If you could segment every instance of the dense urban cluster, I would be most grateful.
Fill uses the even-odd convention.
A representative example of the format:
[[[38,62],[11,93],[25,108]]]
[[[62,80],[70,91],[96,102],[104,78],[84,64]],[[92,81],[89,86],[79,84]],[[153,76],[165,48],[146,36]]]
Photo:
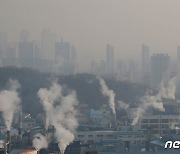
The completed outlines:
[[[1,113],[0,124],[0,153],[25,153],[30,150],[31,152],[43,154],[49,153],[74,154],[114,154],[127,152],[132,154],[137,153],[161,152],[166,153],[164,146],[167,140],[179,140],[180,120],[180,98],[179,100],[180,88],[179,76],[180,68],[180,47],[177,48],[177,56],[176,60],[170,60],[170,56],[165,53],[150,54],[149,46],[143,44],[141,50],[141,62],[134,59],[116,61],[114,48],[111,44],[107,44],[105,50],[106,59],[99,62],[93,60],[87,73],[92,74],[96,77],[86,81],[91,86],[94,82],[98,84],[98,90],[104,98],[104,102],[99,102],[98,108],[91,107],[84,102],[80,102],[76,96],[78,92],[74,89],[66,89],[66,86],[61,86],[55,78],[50,87],[38,89],[37,95],[39,99],[38,101],[41,105],[43,112],[33,116],[29,113],[25,113],[21,104],[21,99],[19,93],[21,90],[19,81],[9,79],[7,89],[0,91],[0,109]],[[43,30],[40,42],[30,40],[28,31],[23,31],[20,33],[19,42],[13,43],[9,43],[4,33],[0,33],[0,66],[5,68],[13,67],[29,71],[33,70],[57,76],[65,76],[77,74],[81,72],[78,68],[79,63],[76,48],[70,42],[56,41],[56,35],[48,30]],[[117,98],[117,90],[111,89],[106,81],[110,82],[115,81],[141,85],[145,86],[147,90],[141,96],[137,96],[133,101],[129,102],[123,101],[122,98]],[[76,86],[83,86],[76,82]],[[125,113],[117,116],[121,112]],[[9,88],[9,83],[12,84]],[[178,152],[173,150],[174,153]]]

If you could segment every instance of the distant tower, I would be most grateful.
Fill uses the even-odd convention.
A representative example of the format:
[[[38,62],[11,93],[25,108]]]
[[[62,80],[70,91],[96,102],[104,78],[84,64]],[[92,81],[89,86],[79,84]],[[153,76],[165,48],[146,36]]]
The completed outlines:
[[[41,50],[42,48],[41,52],[42,50],[41,55],[42,59],[54,61],[55,55],[55,47],[56,35],[49,30],[45,29],[44,29],[41,34]]]
[[[29,41],[29,40],[26,34],[28,33],[23,34],[25,33],[22,33],[24,37],[21,38],[23,38],[19,43],[19,59],[21,67],[32,68],[33,68],[33,64],[34,52],[34,43]]]
[[[56,60],[61,59],[63,59],[65,61],[70,61],[70,55],[71,47],[70,42],[64,42],[62,38],[61,41],[62,42],[56,42],[55,45],[55,56]]]
[[[0,59],[2,59],[6,58],[7,42],[7,37],[6,33],[0,32]]]
[[[106,46],[106,57],[107,67],[107,71],[108,75],[112,75],[114,72],[114,47],[112,45],[108,44]]]
[[[149,77],[150,71],[149,73],[150,66],[149,65],[150,61],[149,54],[149,47],[144,44],[142,44],[142,57],[141,57],[142,59],[141,63],[142,67],[142,79],[144,84],[148,85],[149,83]]]
[[[92,62],[91,60],[91,73],[97,75],[98,75],[99,71],[99,68],[97,67],[99,67],[97,62],[93,60]]]
[[[64,42],[62,38],[61,42],[56,42],[55,45],[55,63],[56,63],[58,67],[59,68],[55,69],[59,71],[57,73],[65,75],[72,74],[74,73],[74,66],[72,64],[76,59],[76,52],[75,48],[71,46],[70,42]]]
[[[178,46],[177,49],[177,72],[180,73],[180,46]]]
[[[19,41],[22,42],[28,42],[29,40],[29,31],[25,30],[21,31],[21,32],[19,36]]]
[[[120,75],[125,75],[126,71],[126,63],[124,61],[120,60],[119,59],[117,66],[117,70]]]
[[[71,57],[70,55],[71,59],[71,62],[75,64],[76,62],[77,64],[77,51],[74,45],[71,45]]]
[[[72,72],[75,73],[77,72],[77,66],[78,68],[77,59],[77,51],[74,45],[71,45],[70,59],[70,60],[72,67]]]
[[[13,44],[9,45],[8,46],[6,50],[6,57],[3,61],[3,66],[14,66],[18,67],[18,62],[16,58],[16,45],[11,45]]]
[[[153,54],[153,56],[151,58],[151,87],[154,89],[159,89],[159,86],[162,81],[168,78],[169,78],[170,61],[170,58],[168,54]]]

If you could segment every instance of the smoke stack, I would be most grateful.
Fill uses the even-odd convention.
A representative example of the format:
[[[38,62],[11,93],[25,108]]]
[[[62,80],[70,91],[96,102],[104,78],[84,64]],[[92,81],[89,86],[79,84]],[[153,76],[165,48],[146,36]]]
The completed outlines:
[[[53,144],[55,141],[55,128],[56,127],[52,126],[53,136]]]
[[[6,152],[7,154],[10,153],[10,132],[11,131],[7,130],[7,135],[6,148]]]
[[[11,142],[10,141],[10,132],[11,131],[7,130],[7,143]]]
[[[116,115],[114,114],[113,113],[112,118],[111,122],[112,120],[111,124],[112,122],[111,127],[114,129],[116,129],[116,125],[117,127],[116,122]]]
[[[149,141],[146,141],[145,144],[145,151],[149,151]]]
[[[130,149],[129,143],[131,142],[128,141],[126,141],[124,142],[125,146],[125,152],[128,152]]]
[[[22,141],[22,105],[20,110],[19,117],[19,133],[18,131],[19,135],[19,140]]]

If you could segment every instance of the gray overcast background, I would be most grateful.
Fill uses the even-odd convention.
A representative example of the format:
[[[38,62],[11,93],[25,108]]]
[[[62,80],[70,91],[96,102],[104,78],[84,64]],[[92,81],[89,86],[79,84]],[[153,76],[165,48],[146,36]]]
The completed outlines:
[[[129,58],[133,58],[140,59],[141,44],[145,43],[150,46],[150,52],[166,52],[172,55],[176,55],[176,49],[177,45],[180,45],[180,0],[0,0],[0,31],[7,32],[9,41],[18,41],[19,33],[22,30],[26,29],[30,31],[30,38],[40,40],[40,33],[43,28],[47,28],[56,33],[59,41],[63,36],[65,41],[69,41],[77,47],[80,65],[83,70],[87,69],[89,65],[88,62],[92,59],[101,59],[105,57],[105,45],[108,43],[112,44],[115,48],[116,59]]]

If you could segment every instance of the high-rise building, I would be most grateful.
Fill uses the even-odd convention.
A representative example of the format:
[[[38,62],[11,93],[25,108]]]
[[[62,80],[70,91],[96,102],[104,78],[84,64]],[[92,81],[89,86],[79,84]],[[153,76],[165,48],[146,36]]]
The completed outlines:
[[[34,41],[33,44],[34,44],[33,51],[33,69],[34,69],[44,72],[48,72],[49,71],[47,67],[48,64],[46,63],[48,63],[47,60],[42,59],[41,54],[41,50],[39,46],[39,43],[36,41]]]
[[[26,42],[19,42],[19,56],[20,66],[22,67],[33,68],[33,63],[34,47],[33,42],[29,42],[25,41]]]
[[[71,45],[71,54],[70,52],[71,56],[70,54],[71,63],[76,64],[77,62],[77,51],[74,45]]]
[[[20,32],[19,39],[20,42],[28,42],[29,40],[29,31],[25,30],[24,30]]]
[[[6,54],[6,58],[9,59],[15,59],[16,57],[16,50],[15,46],[8,46]]]
[[[138,67],[138,63],[131,59],[129,62],[128,75],[129,81],[133,83],[135,82],[139,82],[139,76]]]
[[[169,78],[170,61],[170,58],[168,54],[153,54],[153,56],[151,58],[151,87],[154,89],[159,89],[160,84],[162,81],[167,79],[168,78]]]
[[[41,34],[41,55],[42,59],[47,60],[54,61],[55,55],[55,47],[56,35],[49,30],[44,29]]]
[[[16,45],[15,44],[11,44],[10,46],[9,44],[6,50],[6,58],[3,59],[3,66],[13,66],[18,67],[19,64],[16,56]]]
[[[33,61],[34,49],[34,45],[32,41],[30,41],[29,32],[30,31],[24,30],[20,32],[19,39],[19,59],[20,67],[34,68],[33,67]]]
[[[60,74],[66,74],[64,75],[73,74],[74,72],[74,67],[72,63],[76,58],[76,52],[74,47],[72,48],[70,43],[71,42],[64,42],[62,38],[61,42],[56,42],[55,45],[55,63],[56,67],[55,71]],[[73,50],[71,54],[71,49],[74,49]]]
[[[150,64],[149,51],[149,47],[147,45],[143,44],[142,45],[142,58],[141,56],[142,60],[141,58],[142,73],[142,81],[145,85],[149,85],[150,79]]]
[[[7,37],[6,33],[0,32],[0,59],[2,59],[6,58],[6,54],[7,44]]]
[[[92,74],[96,74],[96,76],[99,72],[99,67],[97,62],[93,60],[92,62],[91,60],[91,72]]]
[[[73,73],[77,72],[77,66],[78,68],[77,59],[77,51],[74,45],[71,45],[70,59],[71,64],[73,69]]]
[[[119,60],[117,64],[117,70],[118,74],[122,76],[125,75],[127,70],[126,69],[126,63],[124,61],[120,60]]]
[[[56,60],[62,59],[64,61],[69,61],[70,59],[70,55],[71,47],[70,42],[64,42],[62,38],[61,42],[56,42],[55,45],[55,56]]]
[[[107,62],[104,60],[100,60],[100,67],[99,65],[100,69],[99,67],[100,71],[99,69],[100,72],[99,72],[102,76],[106,75],[107,71]]]
[[[127,71],[126,62],[122,60],[118,60],[117,63],[117,71],[116,69],[117,77],[116,76],[117,80],[121,80],[122,81],[128,79],[126,77]]]
[[[150,69],[149,64],[149,59],[150,61],[149,56],[149,47],[144,44],[142,46],[142,73],[145,74],[149,73],[149,67]]]
[[[180,72],[180,46],[178,46],[177,49],[177,71]]]
[[[110,75],[114,73],[114,47],[112,45],[108,44],[107,43],[106,50],[106,55],[107,69],[107,73]]]

